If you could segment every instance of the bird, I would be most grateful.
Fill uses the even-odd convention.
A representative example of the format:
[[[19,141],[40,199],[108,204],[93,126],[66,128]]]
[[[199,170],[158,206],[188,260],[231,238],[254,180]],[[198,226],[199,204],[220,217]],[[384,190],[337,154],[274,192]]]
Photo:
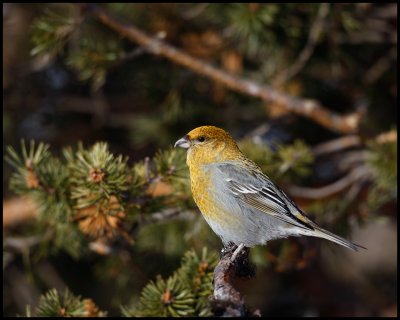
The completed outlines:
[[[258,165],[243,154],[230,134],[223,129],[215,126],[201,126],[192,130],[176,142],[174,146],[187,149],[186,162],[189,168],[192,195],[195,202],[209,226],[221,239],[225,249],[234,246],[237,250],[246,247],[250,248],[259,245],[265,245],[268,241],[293,236],[308,236],[326,239],[355,251],[363,247],[322,228],[308,218],[304,212],[288,197],[284,191],[271,181]]]

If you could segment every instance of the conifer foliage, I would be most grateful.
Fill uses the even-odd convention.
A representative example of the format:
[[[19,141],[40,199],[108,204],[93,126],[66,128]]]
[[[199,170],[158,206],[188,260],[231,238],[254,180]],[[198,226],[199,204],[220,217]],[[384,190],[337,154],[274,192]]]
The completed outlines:
[[[177,139],[197,126],[211,124],[225,128],[237,141],[242,152],[257,163],[318,225],[350,239],[353,230],[368,224],[394,225],[397,211],[397,129],[394,116],[397,106],[396,43],[397,5],[363,3],[339,4],[293,4],[230,3],[226,4],[66,3],[42,4],[4,4],[4,48],[3,125],[5,160],[3,185],[7,187],[3,207],[11,196],[22,203],[17,212],[29,211],[28,217],[3,228],[3,268],[6,275],[4,304],[9,314],[21,309],[19,287],[33,294],[26,316],[94,317],[113,316],[215,316],[209,302],[213,289],[213,275],[222,243],[204,221],[192,198],[185,150],[171,147]],[[393,274],[378,269],[379,279],[361,280],[363,273],[351,265],[360,277],[345,285],[338,282],[346,271],[336,278],[328,274],[324,253],[329,251],[315,239],[291,238],[251,248],[250,259],[261,271],[244,296],[255,307],[282,316],[301,316],[326,309],[325,300],[333,303],[329,314],[349,309],[341,297],[355,297],[351,308],[375,315],[386,315],[371,297],[388,305],[397,303],[397,299],[373,287],[382,279],[384,288],[391,287],[384,279],[393,279]],[[334,289],[314,287],[314,273]],[[301,306],[293,302],[293,292],[301,292]],[[17,218],[14,210],[8,210],[8,218]],[[322,295],[315,302],[303,297]],[[50,267],[57,271],[45,278]]]

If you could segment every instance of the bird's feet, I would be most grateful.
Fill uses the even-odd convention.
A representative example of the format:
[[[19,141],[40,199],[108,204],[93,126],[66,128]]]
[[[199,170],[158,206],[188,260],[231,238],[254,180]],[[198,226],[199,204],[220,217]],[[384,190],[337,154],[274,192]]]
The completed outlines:
[[[224,258],[224,257],[233,253],[238,247],[238,246],[231,242],[228,242],[221,250],[220,255],[220,259]]]
[[[247,247],[242,243],[238,246],[232,243],[228,243],[221,251],[221,260],[225,260],[229,268],[234,268],[236,276],[243,278],[250,278],[255,276],[255,265],[251,264],[249,258],[249,254],[250,248]]]
[[[245,245],[242,243],[238,246],[231,242],[229,242],[229,243],[225,245],[220,254],[220,259],[222,259],[226,257],[226,256],[230,256],[230,262],[233,263],[234,263],[236,259],[240,259],[238,258],[245,253],[246,249]]]
[[[230,259],[232,264],[233,263],[233,261],[234,263],[237,258],[242,252],[245,247],[245,246],[242,242],[235,250],[232,255]]]

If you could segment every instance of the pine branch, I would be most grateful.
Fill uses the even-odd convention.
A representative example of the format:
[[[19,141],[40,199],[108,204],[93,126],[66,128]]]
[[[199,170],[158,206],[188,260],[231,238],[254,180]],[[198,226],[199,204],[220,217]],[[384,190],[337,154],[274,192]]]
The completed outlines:
[[[269,173],[273,179],[284,180],[291,178],[291,179],[308,176],[311,171],[310,169],[311,165],[314,161],[314,157],[311,149],[301,140],[295,140],[291,145],[277,145],[270,147],[265,144],[254,143],[253,140],[245,139],[239,143],[239,147],[246,155],[260,166],[264,172]]]
[[[102,317],[106,316],[106,312],[100,310],[94,303],[91,299],[83,299],[79,296],[74,296],[67,288],[63,294],[59,294],[56,289],[52,289],[45,294],[41,296],[39,303],[36,310],[36,316],[45,317]]]
[[[349,133],[358,131],[359,122],[363,113],[361,110],[344,116],[335,113],[313,100],[296,98],[283,93],[274,89],[269,86],[260,84],[252,80],[237,77],[195,58],[156,38],[148,36],[136,27],[132,25],[125,24],[113,17],[104,9],[96,5],[90,4],[82,4],[81,6],[85,11],[94,16],[102,23],[128,39],[142,46],[150,53],[164,57],[195,72],[221,83],[233,90],[255,97],[259,98],[266,102],[272,102],[277,103],[290,112],[304,116],[331,130],[343,133]]]
[[[39,18],[34,20],[31,30],[32,34],[32,41],[34,46],[30,53],[34,55],[49,53],[53,55],[62,50],[65,44],[71,37],[73,33],[79,26],[81,21],[79,21],[71,17],[70,13],[74,8],[68,4],[65,4],[58,8],[58,12],[46,8],[44,13]]]
[[[380,134],[371,139],[363,141],[361,137],[354,135],[345,136],[326,142],[319,144],[312,149],[313,156],[320,156],[341,151],[340,161],[339,165],[342,170],[347,171],[346,175],[330,184],[316,188],[310,188],[293,185],[286,187],[289,194],[298,198],[318,200],[324,198],[335,195],[358,185],[373,182],[375,187],[379,183],[386,186],[385,190],[394,189],[393,176],[397,177],[397,171],[394,165],[397,159],[397,154],[393,148],[397,140],[397,130],[393,130]],[[361,150],[344,152],[343,150],[357,147],[364,147]]]
[[[208,297],[212,292],[212,271],[216,263],[216,256],[208,253],[206,248],[203,248],[200,258],[193,250],[187,252],[182,259],[181,267],[173,273],[174,274],[164,281],[161,276],[157,276],[156,282],[150,281],[142,291],[139,304],[132,308],[122,308],[122,311],[125,316],[172,316],[176,317],[189,316],[211,316],[212,314],[208,304]]]
[[[53,252],[59,249],[63,249],[76,258],[87,246],[96,252],[109,253],[117,251],[111,247],[121,238],[130,244],[134,243],[133,234],[135,230],[150,223],[168,219],[185,211],[189,206],[189,194],[187,172],[184,154],[175,149],[160,151],[153,158],[138,162],[130,169],[127,165],[127,158],[109,153],[107,143],[98,143],[85,150],[81,144],[74,152],[71,147],[63,150],[63,159],[54,158],[49,151],[49,146],[42,143],[36,146],[32,140],[29,148],[22,142],[21,156],[11,147],[7,148],[8,153],[5,158],[16,170],[12,175],[10,182],[12,188],[18,194],[28,196],[36,206],[30,210],[32,216],[38,218],[33,224],[35,228],[52,230],[51,239],[40,237],[42,252]],[[5,219],[11,215],[10,207],[6,205]],[[171,205],[173,213],[168,212]],[[166,190],[161,192],[160,185]],[[102,247],[96,244],[102,243]]]

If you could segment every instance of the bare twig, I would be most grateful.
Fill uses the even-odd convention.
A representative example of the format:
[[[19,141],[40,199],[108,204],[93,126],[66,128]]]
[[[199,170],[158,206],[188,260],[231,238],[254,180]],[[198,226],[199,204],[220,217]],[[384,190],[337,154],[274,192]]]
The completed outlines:
[[[42,237],[40,236],[33,236],[29,237],[21,238],[13,237],[6,237],[4,240],[4,247],[13,249],[19,252],[23,252],[29,248],[34,246],[42,242]]]
[[[383,133],[378,135],[375,139],[376,142],[381,144],[386,143],[393,142],[397,141],[397,130],[391,130],[391,131]]]
[[[197,73],[223,84],[230,89],[255,97],[259,98],[266,102],[272,102],[277,103],[289,111],[301,115],[310,119],[331,130],[343,133],[349,133],[358,131],[359,122],[362,115],[359,111],[343,116],[335,113],[322,106],[317,102],[313,100],[296,98],[278,91],[267,85],[262,85],[257,82],[247,79],[238,77],[224,71],[193,57],[158,39],[147,35],[143,32],[134,26],[125,24],[113,17],[104,9],[98,6],[91,4],[82,4],[83,8],[93,15],[102,23],[128,39],[142,46],[150,53],[161,56],[168,59]]]
[[[292,185],[288,186],[287,190],[292,196],[307,199],[311,199],[315,200],[331,196],[349,187],[354,183],[361,180],[367,179],[370,175],[370,170],[365,166],[361,166],[354,169],[348,174],[342,178],[329,185],[323,187],[317,188],[311,188],[303,187]]]
[[[9,286],[12,299],[15,303],[19,313],[24,313],[27,305],[37,306],[40,296],[40,290],[36,287],[35,282],[29,280],[29,279],[26,275],[26,270],[24,273],[19,267],[12,265],[7,270],[7,275],[4,279],[5,283]]]
[[[371,13],[372,16],[376,18],[385,19],[390,19],[397,20],[397,3],[391,3],[377,7],[374,7],[374,9]]]
[[[18,198],[8,199],[3,202],[3,228],[11,227],[25,221],[36,217],[38,212],[37,207],[33,200],[28,197],[20,197]]]
[[[366,161],[371,157],[371,153],[369,150],[363,149],[361,150],[357,150],[344,152],[342,153],[338,156],[339,160],[338,164],[337,165],[338,170],[342,172],[347,172],[356,167],[365,164]]]
[[[247,133],[246,134],[244,137],[245,138],[252,138],[257,136],[261,136],[265,134],[271,129],[271,125],[269,123],[265,122],[266,123],[263,123],[254,129]]]
[[[312,151],[314,156],[318,156],[343,150],[348,148],[361,146],[364,143],[361,137],[357,135],[346,135],[348,136],[343,136],[336,139],[321,143],[313,147]],[[371,139],[381,144],[397,141],[397,130],[393,130],[386,132],[382,133]]]
[[[372,67],[368,69],[364,78],[364,83],[368,84],[372,84],[373,83],[381,77],[383,73],[393,66],[393,61],[398,58],[397,57],[397,48],[393,47],[372,66]]]
[[[53,231],[51,230],[47,230],[44,234],[27,237],[6,237],[4,240],[4,244],[3,242],[4,247],[9,248],[15,250],[19,252],[23,252],[33,247],[46,240],[47,240],[53,236]]]
[[[311,56],[314,51],[316,45],[321,34],[323,30],[325,20],[327,15],[329,11],[329,3],[321,3],[316,19],[311,27],[307,43],[299,55],[294,64],[293,64],[288,68],[280,73],[273,82],[274,86],[278,86],[286,82],[300,71],[304,66]]]
[[[65,290],[67,286],[66,284],[54,266],[49,262],[45,260],[42,260],[41,262],[35,265],[35,269],[36,273],[42,281],[49,289],[54,288],[58,290],[59,291],[63,291]]]
[[[134,59],[143,54],[146,53],[146,49],[143,47],[138,47],[123,55],[121,58],[114,62],[110,68],[114,68],[119,66],[124,63],[130,60]],[[164,31],[160,31],[154,36],[157,38],[161,40],[165,38],[166,37],[166,33]]]
[[[397,33],[395,28],[392,29],[395,30],[388,34],[386,34],[372,30],[356,32],[354,32],[347,34],[339,34],[335,35],[335,41],[340,44],[344,44],[348,43],[353,44],[372,43],[383,44],[397,44]]]
[[[340,137],[336,139],[325,142],[324,142],[313,147],[312,151],[314,155],[315,156],[319,156],[328,153],[330,153],[338,151],[352,147],[358,146],[361,144],[361,140],[359,136],[355,135],[348,135],[346,136]]]
[[[182,213],[183,212],[182,209],[178,208],[169,208],[159,212],[157,212],[150,215],[143,223],[147,224],[148,223],[153,223],[168,220],[176,217]]]

